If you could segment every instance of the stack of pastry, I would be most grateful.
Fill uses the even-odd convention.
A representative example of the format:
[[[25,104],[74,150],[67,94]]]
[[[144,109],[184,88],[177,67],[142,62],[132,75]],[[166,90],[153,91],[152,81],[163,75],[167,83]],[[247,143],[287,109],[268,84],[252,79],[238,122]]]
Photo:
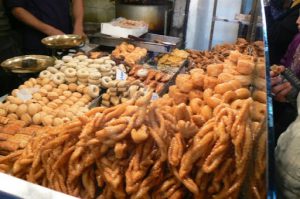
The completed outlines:
[[[115,80],[113,81],[112,81],[110,86],[107,90],[102,96],[101,106],[108,107],[115,106],[119,104],[123,103],[137,96],[142,96],[144,93],[144,89],[143,84],[139,81],[131,81]]]
[[[58,85],[49,79],[45,78],[39,78],[37,79],[31,78],[17,89],[13,90],[11,95],[6,98],[6,102],[0,105],[0,115],[13,120],[21,120],[28,124],[46,125],[55,126],[67,122],[88,111],[87,105],[91,100],[99,95],[99,88],[93,85],[87,86],[81,85],[77,85],[73,83],[69,84],[62,84]]]
[[[120,61],[120,60],[124,61],[127,65],[131,66],[135,64],[138,64],[142,59],[146,57],[147,53],[147,49],[138,47],[135,47],[134,45],[124,42],[117,46],[116,46],[115,50],[112,51],[112,57],[115,59]]]
[[[167,73],[152,69],[146,68],[140,65],[135,65],[135,66],[131,68],[130,72],[128,73],[129,75],[128,80],[130,81],[138,79],[138,80],[142,81],[145,86],[152,89],[157,93],[160,93],[163,89],[166,83],[170,80],[172,76],[168,74]]]
[[[102,78],[108,78],[110,81],[116,78],[116,72],[117,68],[125,70],[124,65],[118,65],[108,56],[95,59],[91,59],[84,55],[80,54],[74,57],[70,56],[65,56],[60,60],[56,60],[54,67],[49,67],[45,70],[41,72],[39,76],[41,77],[50,79],[57,84],[71,83],[75,83],[79,85],[92,85],[101,86]]]

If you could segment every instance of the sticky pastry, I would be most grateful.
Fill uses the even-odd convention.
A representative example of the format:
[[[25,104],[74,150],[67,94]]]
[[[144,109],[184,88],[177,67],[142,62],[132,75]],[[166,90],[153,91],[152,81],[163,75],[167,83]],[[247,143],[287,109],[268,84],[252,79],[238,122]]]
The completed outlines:
[[[179,74],[176,79],[176,85],[181,92],[188,93],[193,89],[193,84],[191,80],[191,76],[187,74]]]

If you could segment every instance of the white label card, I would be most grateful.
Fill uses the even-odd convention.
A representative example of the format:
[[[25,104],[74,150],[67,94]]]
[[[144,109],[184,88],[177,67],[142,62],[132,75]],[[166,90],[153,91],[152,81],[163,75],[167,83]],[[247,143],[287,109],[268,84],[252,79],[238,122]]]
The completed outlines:
[[[127,78],[127,74],[123,71],[119,69],[116,69],[116,80],[126,80]]]
[[[151,99],[153,101],[157,100],[158,98],[159,100],[159,95],[157,93],[153,93]]]

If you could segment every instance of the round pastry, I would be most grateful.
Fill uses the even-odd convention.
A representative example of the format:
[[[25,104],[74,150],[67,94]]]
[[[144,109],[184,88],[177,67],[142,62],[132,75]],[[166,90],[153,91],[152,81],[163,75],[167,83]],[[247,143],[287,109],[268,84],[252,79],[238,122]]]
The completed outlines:
[[[52,73],[50,71],[44,70],[45,71],[41,71],[39,75],[39,77],[43,78],[47,78],[51,79],[52,77]]]
[[[266,77],[266,69],[265,62],[261,62],[263,63],[257,63],[256,66],[256,73],[257,73],[259,77],[264,78]]]
[[[237,63],[237,69],[236,67],[237,72],[238,72],[243,75],[251,75],[254,69],[255,64],[254,63],[253,61],[244,59],[239,59]]]
[[[204,104],[202,100],[199,98],[195,98],[191,100],[190,99],[190,104],[189,104],[191,108],[191,110],[193,113],[194,114],[199,114],[201,110],[201,108]]]
[[[88,83],[88,78],[78,78],[78,82],[83,83]]]
[[[229,60],[236,63],[241,55],[239,51],[235,50],[236,51],[231,51],[229,56]]]
[[[34,124],[38,125],[42,123],[42,118],[40,113],[35,113],[37,114],[33,115],[32,119],[33,123]]]
[[[186,103],[187,103],[188,99],[188,95],[184,93],[181,93],[179,89],[174,85],[172,86],[170,86],[169,91],[169,96],[174,99],[175,104]]]
[[[257,89],[262,90],[266,90],[266,80],[263,78],[257,77],[256,79],[255,77],[254,85]]]
[[[266,92],[258,90],[255,90],[252,95],[252,98],[256,101],[261,102],[259,103],[264,103],[264,105],[267,101],[267,96]]]
[[[99,91],[100,93],[99,87],[94,85],[90,85],[89,87],[88,85],[88,93],[87,93],[90,97],[95,98],[99,96]]]
[[[73,77],[65,77],[65,80],[69,83],[75,83],[77,81],[77,77],[75,76]]]
[[[19,105],[23,103],[23,101],[17,97],[11,96],[9,96],[5,99],[8,101],[12,103],[12,104],[16,104]]]
[[[237,99],[246,99],[250,97],[251,95],[251,94],[248,88],[242,88],[235,90],[236,96],[237,94]]]
[[[110,72],[110,71],[112,68],[113,67],[109,64],[103,64],[99,66],[101,67],[98,69],[102,72]]]
[[[68,98],[69,97],[72,95],[72,92],[67,90],[68,91],[64,91],[63,94],[64,96]]]
[[[65,100],[64,104],[71,106],[75,103],[71,100],[69,99],[68,99],[66,100]]]
[[[55,60],[55,65],[60,65],[64,64],[64,61],[60,60]]]
[[[17,111],[18,107],[18,105],[14,104],[9,104],[7,107],[7,108],[10,114],[11,113],[15,113]]]
[[[69,68],[74,68],[74,69],[78,66],[78,62],[71,61],[71,62],[65,64],[65,66],[67,66]]]
[[[97,72],[98,73],[93,73],[89,75],[88,79],[99,80],[100,80],[101,77],[101,73]]]
[[[76,70],[73,68],[69,68],[65,69],[64,74],[67,76],[65,77],[72,78],[76,76]]]
[[[16,115],[17,114],[11,113],[7,115],[7,118],[11,120],[17,120],[20,118]]]
[[[36,85],[37,84],[37,80],[34,78],[30,78],[28,81],[32,82],[33,85]]]
[[[55,67],[47,67],[49,68],[45,69],[53,74],[55,74],[59,72]]]
[[[52,126],[53,122],[53,116],[51,115],[46,115],[46,116],[42,118],[42,124],[45,126]]]
[[[251,84],[252,80],[252,75],[246,75],[248,76],[244,75],[236,75],[235,74],[234,79],[238,80],[241,84],[243,86],[247,87]]]
[[[102,100],[101,105],[106,107],[110,107],[110,101],[108,101]]]
[[[54,74],[52,79],[55,84],[59,85],[64,83],[65,81],[65,76],[61,73],[56,73],[58,74]]]
[[[16,113],[20,118],[23,114],[27,113],[28,108],[26,104],[22,104],[20,105],[19,105],[16,111]]]
[[[31,88],[35,85],[30,81],[25,81],[23,84],[28,88]]]
[[[13,90],[12,91],[12,96],[17,97],[18,92],[19,94],[19,89],[15,89]]]
[[[19,118],[26,123],[27,126],[29,124],[32,123],[32,119],[30,115],[27,113],[25,113]]]
[[[53,91],[54,92],[56,92],[59,96],[62,95],[62,94],[64,90],[58,88],[54,88]]]
[[[204,76],[203,85],[203,89],[208,89],[206,88],[214,89],[218,83],[219,83],[217,78],[216,77],[208,76]]]
[[[49,92],[47,96],[47,97],[49,100],[53,100],[58,99],[59,95],[55,92]]]
[[[36,103],[32,103],[28,105],[28,113],[32,116],[39,112],[41,109],[41,105]]]
[[[83,85],[78,85],[76,90],[78,91],[76,92],[83,93],[83,89],[86,87]]]
[[[227,82],[231,80],[236,79],[234,78],[235,76],[229,73],[221,73],[218,77],[219,82],[222,83]]]
[[[78,79],[79,78],[87,78],[89,75],[89,71],[85,69],[79,69],[77,72]]]
[[[105,60],[101,58],[97,58],[99,59],[95,59],[94,62],[94,63],[99,64],[103,64]]]
[[[62,65],[63,64],[54,64],[56,65],[52,66],[58,70],[60,70]]]
[[[72,56],[69,56],[67,55],[62,57],[62,62],[63,60],[66,64],[67,63],[73,60]]]
[[[119,104],[120,104],[120,100],[119,97],[115,96],[116,97],[111,97],[110,100],[111,103],[115,106]]]
[[[207,89],[203,92],[203,98],[205,102],[209,107],[214,108],[220,104],[221,102],[222,101],[218,98],[214,96],[213,95],[213,90],[209,88]]]
[[[193,84],[191,80],[191,76],[187,74],[179,74],[176,79],[176,85],[181,92],[188,93],[193,89]]]
[[[194,99],[195,98],[196,98],[202,99],[203,95],[203,92],[201,90],[195,89],[191,91],[188,93],[188,95],[190,100]]]
[[[53,88],[54,87],[49,84],[47,84],[42,87],[42,88],[48,91],[48,92],[52,90]]]
[[[106,64],[110,64],[111,66],[115,66],[116,65],[115,61],[108,59],[103,62]]]
[[[254,101],[252,105],[251,112],[250,110],[252,120],[260,122],[263,121],[266,116],[267,107],[266,104],[261,103],[256,101]]]
[[[113,87],[112,86],[112,82],[111,84],[112,80],[111,78],[106,76],[107,77],[102,77],[101,81],[101,85],[105,88]]]
[[[68,90],[68,85],[64,84],[62,84],[58,86],[58,88],[64,90],[62,91]]]
[[[85,55],[79,55],[75,57],[77,59],[81,61],[83,61],[89,58]]]
[[[217,94],[221,94],[221,95],[228,91],[232,90],[233,91],[242,87],[239,81],[235,80],[230,80],[232,81],[222,83],[215,86],[215,89],[214,89]]]
[[[6,109],[2,108],[0,108],[0,116],[5,117],[7,114],[8,113]]]
[[[41,100],[44,104],[47,104],[49,101],[50,100],[46,97],[42,97]]]
[[[201,72],[204,70],[200,69],[193,69],[193,71],[192,69],[190,73],[191,75],[191,79],[194,86],[198,88],[202,88],[204,84],[204,74]]]
[[[221,74],[223,70],[223,64],[209,64],[211,65],[207,65],[207,75],[209,76],[218,77],[220,73]]]
[[[88,67],[91,68],[100,69],[101,65],[99,64],[89,64]]]
[[[53,102],[49,102],[47,105],[49,108],[54,109],[58,108],[58,104],[56,104],[56,103],[52,101]]]
[[[88,81],[89,85],[90,84],[98,85],[101,84],[101,79],[96,79],[98,80],[92,79],[89,78]]]
[[[70,83],[68,87],[70,91],[75,92],[77,89],[77,85],[75,83],[71,83],[71,85]]]
[[[58,126],[63,124],[64,123],[62,119],[60,118],[54,118],[53,121],[53,126]]]

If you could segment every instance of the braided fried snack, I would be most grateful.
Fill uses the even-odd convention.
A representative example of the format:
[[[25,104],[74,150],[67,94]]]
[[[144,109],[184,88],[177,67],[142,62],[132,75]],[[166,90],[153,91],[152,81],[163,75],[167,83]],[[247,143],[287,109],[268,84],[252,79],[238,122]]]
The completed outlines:
[[[98,107],[91,110],[74,122],[55,127],[44,128],[31,139],[25,148],[0,158],[0,169],[17,177],[81,198],[186,198],[237,198],[244,185],[255,198],[262,198],[265,187],[261,180],[265,175],[265,134],[263,128],[265,118],[261,117],[252,119],[253,105],[255,101],[251,98],[250,90],[235,82],[230,82],[230,90],[221,94],[214,91],[218,81],[215,77],[202,85],[191,83],[184,85],[192,89],[203,91],[203,95],[194,96],[190,99],[188,94],[182,92],[183,88],[180,89],[174,84],[174,95],[166,95],[156,101],[150,102],[151,92],[146,93],[143,97],[132,99],[124,103],[110,108]],[[184,94],[184,100],[179,100],[172,97]],[[184,78],[193,83],[192,77],[185,75]],[[253,147],[259,147],[257,151],[253,154]],[[249,166],[253,159],[256,165]],[[201,78],[211,77],[204,74]],[[251,170],[256,175],[251,175]],[[210,99],[216,100],[211,103]]]

